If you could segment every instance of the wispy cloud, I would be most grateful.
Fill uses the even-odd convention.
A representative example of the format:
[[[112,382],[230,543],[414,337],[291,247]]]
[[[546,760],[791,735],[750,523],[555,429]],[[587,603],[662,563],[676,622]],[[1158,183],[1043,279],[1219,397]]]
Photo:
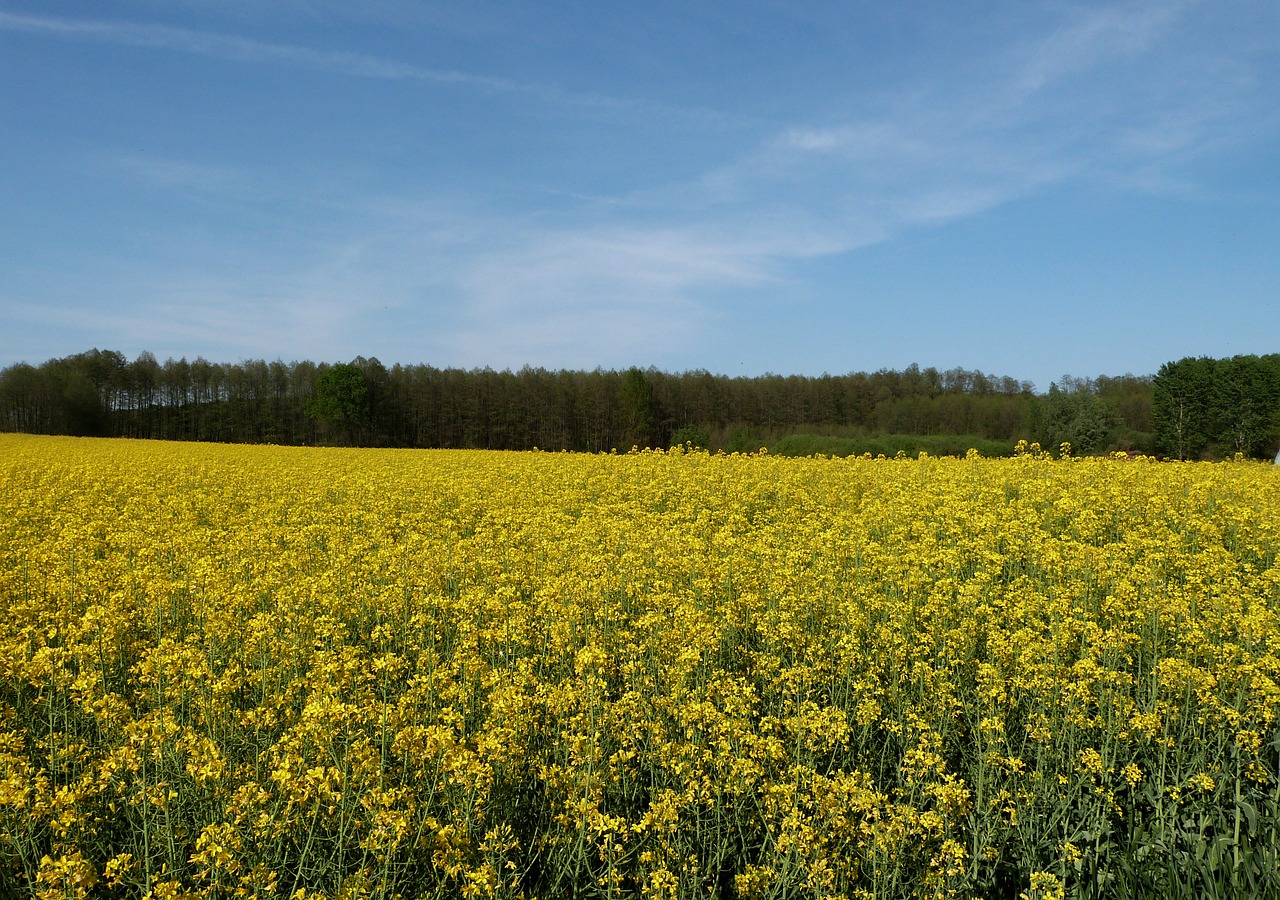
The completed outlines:
[[[409,79],[470,86],[494,91],[528,93],[550,100],[563,100],[566,96],[552,87],[453,70],[439,70],[347,51],[319,50],[302,46],[260,41],[243,37],[162,25],[125,23],[102,20],[57,18],[0,12],[0,29],[98,41],[123,45],[178,51],[236,61],[284,64],[331,71],[358,77],[392,80]]]
[[[134,153],[117,153],[96,161],[139,182],[161,190],[180,189],[219,196],[242,195],[252,190],[253,181],[247,173],[231,166]]]
[[[1233,54],[1230,46],[1195,52],[1162,47],[1202,4],[1161,2],[1083,10],[1057,26],[1048,37],[1031,33],[1016,43],[993,51],[986,65],[969,68],[964,77],[903,90],[882,116],[815,125],[797,124],[760,143],[752,152],[709,173],[686,196],[723,210],[796,202],[835,234],[848,234],[850,248],[864,245],[868,234],[892,235],[916,224],[931,224],[971,215],[1077,176],[1118,181],[1124,172],[1134,173],[1133,188],[1152,187],[1151,167],[1182,163],[1243,126],[1241,115],[1251,92],[1237,72],[1211,64]],[[1172,76],[1179,72],[1191,82],[1189,66],[1197,78],[1188,86]]]
[[[550,104],[566,105],[608,113],[630,113],[710,123],[728,123],[741,119],[713,109],[666,104],[642,99],[617,97],[593,91],[570,91],[552,84],[450,69],[440,69],[344,50],[327,50],[152,23],[132,23],[95,19],[46,17],[0,11],[0,30],[38,34],[144,48],[174,51],[238,62],[273,64],[324,71],[359,78],[396,81],[417,81],[444,86],[457,86],[496,94],[519,95]]]
[[[689,296],[701,289],[731,285],[748,286],[772,279],[765,257],[726,237],[717,242],[696,232],[619,225],[590,232],[572,230],[515,235],[515,246],[478,253],[457,273],[457,284],[467,301],[463,330],[458,336],[462,352],[479,362],[497,345],[509,352],[523,351],[539,362],[566,356],[599,359],[604,349],[625,355],[696,339],[706,314]]]
[[[226,360],[251,355],[273,358],[281,354],[330,358],[339,349],[345,349],[341,336],[350,333],[378,300],[361,293],[342,273],[298,270],[281,260],[276,271],[197,272],[186,269],[139,272],[126,265],[112,273],[113,289],[126,293],[130,299],[107,308],[84,305],[83,297],[94,294],[89,285],[70,277],[47,291],[48,295],[41,304],[8,304],[4,316],[13,323],[52,329],[87,346],[106,345],[132,353],[147,349],[159,355],[190,355],[190,347],[201,347],[204,354],[221,352]]]
[[[1143,54],[1171,30],[1190,8],[1200,4],[1204,0],[1165,0],[1158,3],[1131,3],[1086,10],[1072,21],[1065,22],[1045,40],[1033,40],[1016,52],[1021,59],[1017,78],[1012,82],[1014,96],[1024,98],[1075,73],[1091,69],[1109,60]]]

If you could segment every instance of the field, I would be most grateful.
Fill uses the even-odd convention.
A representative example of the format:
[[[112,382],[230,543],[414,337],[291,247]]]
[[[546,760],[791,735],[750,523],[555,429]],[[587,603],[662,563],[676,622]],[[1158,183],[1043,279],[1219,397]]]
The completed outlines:
[[[620,455],[288,449],[0,435],[0,738],[0,893],[7,897],[405,897],[969,897],[1280,896],[1280,568],[1280,469],[1260,464],[1047,457],[1030,449],[1013,458],[809,459],[650,452]]]

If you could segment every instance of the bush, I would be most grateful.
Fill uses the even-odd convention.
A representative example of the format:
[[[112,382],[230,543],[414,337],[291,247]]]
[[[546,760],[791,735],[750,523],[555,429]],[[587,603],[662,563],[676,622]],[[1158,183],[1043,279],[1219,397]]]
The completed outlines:
[[[965,456],[970,449],[976,449],[982,456],[991,458],[1010,456],[1013,448],[1005,443],[966,435],[870,435],[845,438],[808,433],[787,435],[770,446],[770,453],[782,456],[802,457],[820,454],[828,456],[845,457],[869,453],[873,456],[883,455],[889,458],[901,453],[912,457],[924,452],[932,456]]]
[[[706,426],[686,425],[676,430],[672,435],[669,446],[690,446],[696,449],[707,449],[710,444],[710,431]]]

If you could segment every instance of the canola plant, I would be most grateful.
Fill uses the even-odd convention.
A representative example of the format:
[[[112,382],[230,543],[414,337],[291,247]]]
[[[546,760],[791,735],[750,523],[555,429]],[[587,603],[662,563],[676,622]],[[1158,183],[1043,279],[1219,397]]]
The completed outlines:
[[[1013,459],[796,459],[674,451],[611,455],[242,447],[0,435],[0,894],[17,898],[381,898],[736,897],[781,898],[1280,896],[1280,728],[1280,471],[1260,464],[1054,457],[1027,447]]]

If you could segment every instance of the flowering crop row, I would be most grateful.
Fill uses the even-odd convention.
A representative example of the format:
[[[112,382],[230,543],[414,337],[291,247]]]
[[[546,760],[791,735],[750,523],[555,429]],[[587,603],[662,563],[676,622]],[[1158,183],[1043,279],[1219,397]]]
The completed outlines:
[[[1010,459],[786,459],[673,452],[618,455],[340,450],[167,444],[0,435],[0,767],[0,894],[17,897],[738,897],[1275,896],[1280,890],[1280,567],[1280,472],[1255,463],[1193,464],[1023,455]]]

